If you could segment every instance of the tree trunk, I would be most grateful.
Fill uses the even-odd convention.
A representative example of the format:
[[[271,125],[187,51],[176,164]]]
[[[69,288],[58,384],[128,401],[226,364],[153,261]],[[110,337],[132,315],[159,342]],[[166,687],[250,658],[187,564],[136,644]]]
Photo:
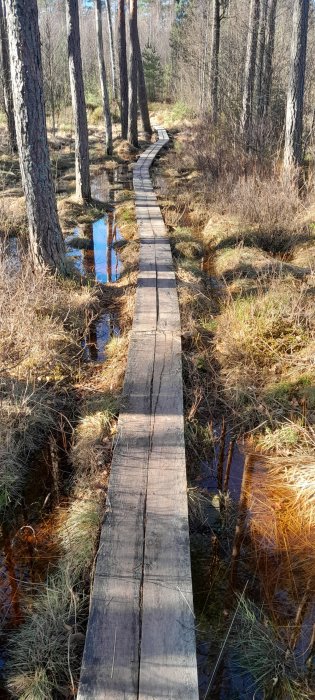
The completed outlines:
[[[12,90],[9,51],[5,8],[3,4],[3,0],[0,0],[0,36],[2,60],[3,86],[4,104],[7,122],[10,147],[13,152],[17,152],[17,145],[14,115]]]
[[[102,24],[102,17],[101,0],[95,0],[96,23],[97,41],[98,57],[100,76],[101,91],[102,95],[106,135],[106,146],[107,154],[111,155],[113,151],[112,130],[112,122],[110,108],[109,96],[107,87],[106,70],[105,65],[103,41]]]
[[[110,0],[106,0],[106,5],[108,24],[109,35],[110,49],[111,69],[112,77],[112,84],[113,96],[116,101],[118,99],[117,90],[116,64],[115,56],[113,32],[112,17],[110,2]]]
[[[139,38],[138,29],[137,30],[136,42],[137,48],[138,79],[138,97],[141,116],[142,123],[144,132],[147,136],[151,137],[153,132],[152,131],[150,120],[148,105],[147,93],[145,79],[143,65],[141,50]]]
[[[284,156],[284,165],[286,170],[301,163],[302,151],[303,115],[304,91],[306,58],[307,38],[309,7],[309,0],[295,0],[293,16],[293,30],[292,34],[290,75],[287,98],[286,115],[286,126]]]
[[[82,65],[80,39],[79,23],[78,0],[66,0],[66,15],[69,65],[70,83],[74,123],[75,141],[76,194],[79,200],[85,201],[89,201],[91,197],[90,188],[89,160],[87,119],[82,70]]]
[[[268,0],[261,0],[261,6],[258,41],[257,56],[256,85],[256,95],[257,115],[259,120],[261,120],[263,112],[263,103],[264,99],[263,90],[264,85],[263,84],[265,60],[266,42],[266,28],[267,22]]]
[[[43,90],[43,78],[40,47],[37,4],[36,0],[5,0],[8,28],[15,122],[22,179],[26,202],[29,227],[30,249],[34,266],[39,267],[49,266],[53,270],[65,271],[65,247],[59,224],[49,157]]]
[[[130,40],[130,61],[129,84],[129,118],[128,139],[130,144],[137,148],[138,146],[138,132],[137,117],[138,95],[138,61],[137,40],[138,36],[137,19],[137,0],[130,0],[129,18]]]
[[[241,116],[240,129],[246,148],[250,145],[253,110],[253,99],[255,76],[258,31],[260,8],[260,0],[251,0],[247,44],[247,48],[245,68],[245,74],[243,96],[243,103]]]
[[[212,119],[213,123],[216,124],[218,117],[218,89],[219,67],[220,34],[221,25],[220,8],[220,0],[213,0],[213,13],[212,36],[211,48],[210,67],[210,95]]]
[[[276,18],[277,0],[269,0],[268,7],[266,33],[266,42],[265,53],[264,70],[262,90],[262,114],[264,121],[268,117],[270,102],[272,82],[272,78],[273,58],[274,50],[275,30]]]
[[[123,139],[127,139],[128,133],[128,73],[127,60],[126,37],[125,5],[125,0],[119,0],[118,11],[118,47],[119,61],[120,83],[120,98],[121,120],[121,134]]]
[[[207,4],[204,17],[205,23],[204,44],[202,54],[200,76],[200,93],[199,104],[200,112],[203,116],[205,110],[206,88],[206,79],[207,61],[209,41],[209,17],[210,13],[209,8],[210,10],[208,2]]]

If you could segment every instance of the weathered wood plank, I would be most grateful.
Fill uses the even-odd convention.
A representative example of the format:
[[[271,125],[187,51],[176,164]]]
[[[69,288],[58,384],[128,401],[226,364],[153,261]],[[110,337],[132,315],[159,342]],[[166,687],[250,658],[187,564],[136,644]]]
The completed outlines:
[[[165,130],[158,129],[159,140],[140,156],[133,173],[140,241],[139,270],[135,309],[123,395],[123,404],[118,424],[118,437],[113,459],[108,493],[108,511],[102,529],[78,696],[79,700],[119,700],[174,699],[197,700],[198,694],[187,505],[182,388],[180,318],[171,251],[166,230],[149,174],[149,168],[160,149],[169,141]]]
[[[118,436],[113,458],[108,495],[108,510],[101,533],[91,604],[78,698],[82,700],[127,698],[131,700],[138,697],[139,649],[140,628],[139,615],[139,604],[142,581],[144,510],[146,494],[148,455],[150,440],[152,382],[155,348],[155,334],[131,334],[129,354],[122,401],[123,405],[118,424]]]
[[[195,649],[195,636],[191,576],[189,532],[188,526],[186,470],[183,413],[181,350],[180,335],[157,331],[152,399],[151,449],[149,458],[145,538],[142,627],[139,698],[169,698],[181,700],[198,700],[198,691]]]

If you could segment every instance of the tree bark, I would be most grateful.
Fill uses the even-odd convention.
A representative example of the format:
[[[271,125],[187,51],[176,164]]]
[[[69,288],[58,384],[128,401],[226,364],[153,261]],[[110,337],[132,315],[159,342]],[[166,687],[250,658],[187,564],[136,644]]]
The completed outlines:
[[[293,16],[293,24],[290,75],[287,97],[286,116],[286,126],[284,156],[284,166],[287,171],[292,167],[301,163],[302,151],[303,115],[304,91],[306,58],[307,38],[309,7],[309,0],[295,0]]]
[[[13,152],[17,152],[17,143],[15,126],[14,115],[11,77],[7,28],[5,8],[3,4],[3,0],[0,0],[0,35],[2,59],[3,85],[4,104],[7,122],[10,147]]]
[[[104,119],[105,120],[106,146],[107,154],[111,155],[113,151],[112,128],[112,123],[108,90],[107,85],[103,40],[102,25],[102,11],[101,0],[95,0],[96,24],[98,57],[100,76],[101,91],[102,95]]]
[[[110,49],[111,69],[112,77],[112,84],[113,96],[116,101],[118,99],[117,88],[116,64],[115,55],[114,42],[113,31],[112,16],[111,9],[110,0],[106,0],[106,5],[108,24],[109,35]]]
[[[264,70],[262,90],[262,116],[265,121],[268,117],[270,104],[272,81],[273,67],[274,44],[275,38],[276,14],[277,6],[277,0],[269,0],[268,7],[266,33],[265,59],[264,64]]]
[[[136,42],[137,50],[138,78],[138,96],[141,118],[144,132],[147,136],[151,137],[153,132],[151,126],[148,105],[147,92],[141,50],[139,38],[138,29],[137,30]]]
[[[240,129],[246,148],[250,145],[253,110],[253,100],[255,76],[258,31],[260,8],[260,0],[251,0],[249,24],[245,68],[245,72],[243,96],[243,103],[241,116]]]
[[[264,66],[265,66],[266,38],[267,18],[268,4],[268,0],[261,0],[261,5],[258,40],[257,55],[256,84],[256,102],[258,119],[262,119],[263,109],[263,103],[264,99],[263,90]]]
[[[78,199],[84,201],[89,201],[91,197],[90,186],[89,161],[87,117],[84,90],[80,40],[79,21],[78,0],[66,0],[66,15],[69,65],[70,83],[74,123],[75,141],[76,194]]]
[[[52,176],[50,166],[43,92],[43,79],[37,4],[36,0],[5,0],[8,28],[15,122],[22,179],[26,202],[29,230],[30,250],[34,266],[39,267],[49,266],[53,270],[65,271],[65,247],[59,224]]]
[[[127,60],[126,37],[125,3],[125,0],[119,0],[118,11],[118,47],[119,61],[120,83],[120,99],[121,121],[121,134],[123,139],[127,139],[128,133],[128,71]]]
[[[130,0],[129,19],[130,41],[130,60],[129,83],[129,116],[128,139],[131,145],[137,148],[138,146],[138,129],[137,118],[138,96],[138,62],[137,39],[138,35],[137,20],[137,0]]]
[[[218,119],[218,90],[219,68],[220,33],[221,26],[220,7],[220,0],[213,0],[213,13],[212,36],[211,48],[210,65],[210,98],[212,118],[213,123],[216,124]]]

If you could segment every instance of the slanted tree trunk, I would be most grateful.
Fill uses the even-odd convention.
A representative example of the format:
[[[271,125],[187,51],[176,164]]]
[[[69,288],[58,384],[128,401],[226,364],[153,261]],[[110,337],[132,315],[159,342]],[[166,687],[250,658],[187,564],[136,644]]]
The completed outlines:
[[[22,179],[26,202],[29,230],[30,249],[34,266],[39,267],[49,266],[53,270],[65,271],[65,247],[59,224],[52,176],[50,166],[43,92],[43,79],[37,4],[36,0],[5,0],[7,18],[10,53],[10,60],[16,131]]]
[[[251,136],[253,109],[253,100],[255,76],[256,58],[260,8],[260,0],[251,0],[246,56],[242,111],[241,116],[240,129],[246,149],[249,147]]]
[[[14,115],[12,89],[8,40],[5,7],[2,0],[0,0],[0,36],[2,60],[3,86],[4,104],[7,122],[10,147],[13,152],[17,152],[17,145]]]
[[[267,119],[269,112],[271,92],[272,83],[273,61],[274,48],[275,32],[276,20],[277,0],[269,0],[268,3],[267,22],[266,29],[266,37],[265,54],[264,69],[262,89],[262,113],[263,121]]]
[[[74,123],[75,143],[76,194],[79,200],[85,201],[89,201],[91,197],[90,186],[89,161],[87,117],[84,90],[80,40],[79,21],[78,0],[66,0],[66,15],[69,65],[70,83]]]
[[[126,37],[125,3],[125,0],[118,0],[118,46],[119,62],[120,84],[120,99],[121,121],[121,134],[123,139],[127,139],[128,133],[128,73],[127,60]]]
[[[138,96],[138,62],[137,39],[138,35],[137,20],[137,0],[130,0],[129,15],[130,45],[130,58],[129,81],[129,115],[128,138],[130,144],[135,147],[138,147],[138,131],[137,118]]]
[[[109,35],[110,49],[111,69],[112,79],[112,86],[113,96],[116,101],[118,99],[117,88],[116,65],[114,43],[112,18],[110,0],[106,0],[106,5],[108,24]]]
[[[110,108],[109,96],[107,86],[106,70],[105,65],[102,26],[102,13],[101,0],[95,0],[96,21],[97,43],[101,90],[103,103],[103,110],[105,123],[106,141],[106,146],[107,154],[111,155],[113,151],[112,128],[112,122]]]
[[[212,120],[215,125],[217,123],[218,115],[218,90],[219,68],[220,35],[221,26],[220,7],[220,0],[213,0],[213,12],[212,35],[211,47],[210,66],[210,97]]]
[[[257,57],[256,82],[256,102],[258,119],[261,120],[263,112],[263,105],[264,97],[263,95],[264,71],[266,55],[266,28],[267,22],[268,0],[261,0],[261,6],[258,38]]]
[[[136,42],[137,52],[138,78],[138,98],[143,129],[147,136],[151,137],[152,131],[150,120],[148,105],[147,93],[145,79],[141,50],[139,38],[138,29],[137,30]]]
[[[302,150],[303,115],[304,89],[306,58],[307,38],[309,7],[309,0],[295,0],[293,16],[293,30],[292,34],[290,74],[287,98],[286,115],[286,125],[284,155],[284,165],[286,170],[290,170],[292,166],[301,164]]]

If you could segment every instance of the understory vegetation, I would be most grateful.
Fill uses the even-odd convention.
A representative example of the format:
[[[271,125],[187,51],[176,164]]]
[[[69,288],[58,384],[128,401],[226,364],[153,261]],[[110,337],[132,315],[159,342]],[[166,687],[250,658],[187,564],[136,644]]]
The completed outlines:
[[[299,194],[294,176],[290,180],[246,154],[246,166],[232,149],[223,150],[211,132],[206,135],[203,123],[193,122],[173,131],[173,149],[161,161],[155,176],[164,218],[169,230],[176,269],[182,323],[186,440],[190,483],[189,494],[194,588],[203,697],[213,697],[224,689],[226,696],[292,699],[313,697],[314,632],[312,614],[315,574],[312,542],[315,530],[314,491],[314,428],[315,424],[314,363],[314,229],[313,218],[314,194],[312,183],[306,182]]]
[[[95,126],[96,134],[91,167],[97,186],[93,202],[88,205],[79,204],[73,196],[75,182],[73,154],[67,155],[68,138],[62,129],[55,134],[52,149],[59,142],[56,158],[56,175],[60,192],[58,210],[64,234],[69,234],[77,225],[82,233],[78,245],[81,250],[86,239],[90,250],[91,222],[113,211],[115,199],[115,222],[123,238],[116,244],[123,271],[116,283],[98,284],[90,274],[82,276],[68,258],[68,276],[63,279],[42,269],[34,270],[25,239],[25,208],[21,205],[19,173],[11,165],[14,179],[10,193],[5,188],[1,211],[0,292],[0,442],[1,446],[0,501],[4,574],[7,580],[2,602],[2,636],[5,643],[5,683],[10,696],[21,699],[71,697],[76,693],[89,608],[90,588],[101,523],[105,513],[107,488],[128,345],[128,335],[133,313],[133,299],[137,273],[138,247],[132,194],[128,188],[128,164],[131,151],[117,139],[115,143],[118,152],[104,162]],[[86,361],[86,350],[94,341],[95,327],[104,314],[111,314],[118,330],[106,340],[106,363]],[[113,174],[123,162],[127,177],[116,185]],[[111,199],[110,187],[116,192]]]

